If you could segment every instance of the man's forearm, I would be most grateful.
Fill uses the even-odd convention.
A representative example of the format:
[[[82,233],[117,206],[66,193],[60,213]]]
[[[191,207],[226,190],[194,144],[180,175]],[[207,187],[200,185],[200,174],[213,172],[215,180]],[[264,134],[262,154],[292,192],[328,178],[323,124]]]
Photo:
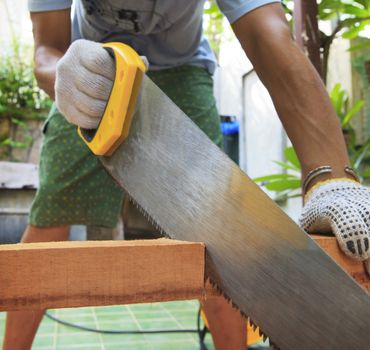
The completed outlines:
[[[306,176],[309,171],[319,166],[330,165],[334,171],[329,175],[321,175],[317,180],[333,177],[349,177],[344,171],[344,166],[349,164],[346,148],[339,121],[332,106],[328,95],[320,78],[311,64],[292,38],[283,12],[279,4],[272,4],[260,8],[237,21],[233,27],[244,49],[254,66],[260,78],[269,91],[281,120],[296,150],[302,166],[302,175]]]
[[[302,165],[303,176],[319,165],[331,165],[337,176],[344,176],[344,166],[349,163],[339,121],[336,115],[324,86],[318,75],[303,53],[292,40],[286,39],[284,43],[275,43],[275,47],[260,46],[255,52],[253,61],[257,72],[269,91],[281,120],[290,138],[294,145]]]
[[[35,50],[35,74],[39,87],[42,89],[54,100],[54,89],[56,66],[58,60],[62,57],[64,53],[54,48],[50,47],[41,46]]]

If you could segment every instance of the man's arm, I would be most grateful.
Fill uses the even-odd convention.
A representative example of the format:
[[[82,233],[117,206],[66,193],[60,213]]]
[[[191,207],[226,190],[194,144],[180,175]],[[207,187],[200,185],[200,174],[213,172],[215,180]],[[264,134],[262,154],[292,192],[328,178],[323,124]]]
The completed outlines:
[[[314,68],[301,50],[293,40],[285,15],[280,4],[274,3],[256,9],[237,20],[232,26],[247,55],[253,64],[258,75],[270,93],[280,118],[296,150],[302,166],[302,176],[305,177],[310,170],[323,165],[329,165],[334,169],[330,175],[326,174],[316,177],[316,181],[331,177],[350,177],[344,171],[344,166],[350,165],[339,121],[332,106],[324,85]],[[316,182],[312,180],[311,185]]]
[[[56,65],[58,61],[64,54],[70,45],[71,39],[71,30],[70,9],[63,10],[44,12],[37,12],[31,13],[31,18],[33,26],[33,31],[35,47],[34,55],[35,65],[35,75],[39,85],[53,100],[55,97],[54,88],[56,69]]]
[[[245,51],[252,62],[260,78],[269,91],[280,118],[296,150],[301,163],[303,179],[312,170],[322,166],[330,166],[333,171],[314,177],[307,188],[312,188],[305,197],[305,204],[300,220],[301,227],[310,232],[332,232],[336,235],[338,242],[345,253],[353,258],[366,261],[370,273],[370,244],[369,189],[345,178],[354,179],[343,169],[350,164],[340,124],[323,83],[312,65],[293,40],[283,11],[280,5],[275,3],[261,7],[245,15],[233,23],[233,28]]]

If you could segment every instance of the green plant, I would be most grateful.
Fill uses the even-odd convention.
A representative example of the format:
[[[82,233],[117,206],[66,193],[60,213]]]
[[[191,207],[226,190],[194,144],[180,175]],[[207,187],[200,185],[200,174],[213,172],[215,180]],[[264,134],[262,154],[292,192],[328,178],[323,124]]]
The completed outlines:
[[[340,36],[345,39],[354,39],[358,37],[364,29],[370,25],[370,0],[322,0],[319,6],[319,16],[320,20],[330,21],[335,24],[330,34],[321,33],[321,45],[323,53],[323,68],[326,75],[328,67],[328,62],[331,44],[336,37]],[[360,45],[350,48],[353,50],[361,48],[370,45],[370,43]]]
[[[364,107],[364,101],[360,100],[355,102],[350,106],[347,92],[342,88],[340,84],[336,84],[330,94],[332,103],[341,122],[348,149],[351,164],[362,180],[370,179],[370,137],[361,145],[356,145],[356,133],[349,123],[358,113]],[[301,178],[300,180],[301,167],[297,155],[292,147],[287,147],[284,151],[285,162],[281,162],[273,161],[282,167],[283,172],[276,174],[259,177],[253,180],[269,190],[277,193],[276,201],[300,196]]]
[[[285,162],[273,161],[277,164],[282,168],[283,172],[277,174],[267,175],[252,179],[257,183],[266,188],[267,190],[275,192],[277,194],[276,201],[284,200],[290,198],[298,197],[301,195],[300,190],[301,184],[300,175],[301,169],[299,161],[293,147],[287,147],[284,151]]]
[[[39,88],[34,77],[33,72],[32,53],[30,47],[23,45],[14,37],[10,50],[4,51],[0,56],[0,118],[32,119],[44,119],[46,116],[46,110],[50,107],[51,103],[47,97]]]
[[[14,37],[8,50],[3,50],[0,56],[0,130],[2,130],[0,137],[0,145],[2,156],[7,157],[13,148],[26,148],[32,141],[27,125],[27,120],[42,119],[46,118],[47,112],[51,105],[51,101],[38,87],[33,74],[32,53],[31,47],[22,44]],[[16,140],[12,138],[12,130],[17,128],[21,130],[23,136],[22,140]]]
[[[356,138],[356,134],[354,130],[350,124],[351,120],[359,113],[364,106],[364,100],[359,100],[354,102],[353,106],[349,106],[349,98],[348,94],[346,90],[342,88],[340,82],[333,87],[330,93],[330,97],[336,113],[340,120],[342,129],[345,137],[348,150],[351,156],[356,150],[357,142]]]
[[[207,38],[213,50],[217,57],[218,57],[223,36],[224,32],[224,28],[223,24],[224,20],[224,16],[221,12],[215,0],[207,0],[205,4],[203,19],[204,17],[204,34]]]
[[[340,37],[347,39],[354,39],[361,35],[361,32],[370,26],[370,0],[322,0],[318,2],[318,20],[321,21],[330,22],[331,31],[329,32],[320,31],[320,44],[322,55],[323,77],[325,81],[326,79],[329,55],[331,46],[335,38]],[[292,18],[293,14],[292,10],[293,6],[293,0],[283,0],[283,5],[286,13]],[[365,46],[370,46],[370,40],[368,42],[352,47],[351,50],[361,49]]]
[[[356,101],[352,107],[349,107],[349,98],[348,94],[346,90],[342,88],[340,83],[337,83],[333,88],[330,94],[331,101],[335,109],[336,113],[340,120],[342,128],[350,127],[349,123],[358,112],[362,109],[364,105],[364,101],[360,100]]]
[[[22,130],[22,136],[23,136],[22,140],[14,140],[13,138],[9,137],[5,138],[1,141],[0,142],[0,148],[3,147],[7,147],[21,149],[27,148],[31,143],[32,141],[32,137],[28,129],[28,128],[27,124],[23,121],[19,120],[15,118],[11,118],[11,123]]]

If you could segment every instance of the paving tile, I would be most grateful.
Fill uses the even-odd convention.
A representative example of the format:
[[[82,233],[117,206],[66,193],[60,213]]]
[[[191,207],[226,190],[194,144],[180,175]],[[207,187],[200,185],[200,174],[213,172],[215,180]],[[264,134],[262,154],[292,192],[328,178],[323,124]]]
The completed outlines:
[[[152,347],[148,344],[147,343],[141,344],[137,343],[139,344],[128,344],[123,347],[119,345],[108,345],[110,344],[105,345],[105,350],[152,350]],[[174,348],[173,350],[175,350]]]
[[[146,344],[147,344],[147,342],[146,338],[142,335],[126,334],[128,335],[114,335],[116,336],[108,335],[102,335],[102,339],[105,345],[117,346],[120,345],[123,347],[130,346],[137,344],[141,345]]]
[[[102,330],[106,330],[125,331],[134,331],[139,329],[137,324],[135,321],[131,320],[126,320],[128,321],[122,320],[118,321],[102,320],[98,319],[98,328]]]
[[[193,343],[194,342],[163,342],[161,343],[153,343],[152,345],[154,349],[155,350],[174,350],[172,349],[181,350],[199,350],[199,346],[198,345]]]
[[[35,338],[33,344],[33,346],[52,346],[54,342],[54,334],[46,335],[38,333]]]
[[[49,333],[53,334],[55,330],[55,322],[44,317],[39,327],[38,332],[39,333],[46,334],[44,333]]]
[[[139,323],[141,328],[144,330],[168,330],[166,329],[172,330],[176,330],[180,329],[180,328],[177,323],[173,320],[171,319],[167,319],[169,320],[158,320],[146,321],[142,321]]]
[[[135,319],[133,318],[131,314],[96,314],[95,316],[97,321],[99,324],[104,323],[111,323],[115,322],[120,323],[131,323],[135,322]]]
[[[57,346],[56,349],[57,350],[77,350],[81,349],[86,350],[103,350],[102,346],[100,345],[84,344],[86,345],[78,345],[74,346],[74,345],[61,346]],[[48,350],[50,350],[49,348]]]
[[[127,305],[128,309],[135,313],[139,313],[151,311],[151,312],[154,311],[162,312],[163,308],[161,304],[163,303],[149,303],[147,304],[137,304]]]
[[[101,334],[101,337],[104,343],[108,343],[113,344],[121,343],[146,342],[144,335],[140,334],[114,334],[116,335],[108,334]]]
[[[116,306],[110,306],[98,307],[94,307],[94,312],[97,314],[109,314],[113,313],[117,314],[128,313],[127,307],[124,305],[120,305]]]
[[[148,341],[155,342],[172,341],[182,340],[187,341],[191,341],[194,339],[191,337],[191,333],[159,333],[155,334],[147,334],[145,335]]]
[[[96,334],[90,333],[85,332],[85,334],[58,334],[57,341],[57,346],[63,346],[72,345],[76,346],[77,345],[81,345],[85,346],[87,344],[91,344],[92,346],[96,345],[100,345],[100,336]]]
[[[75,316],[73,315],[80,316],[87,316],[92,315],[93,311],[92,308],[65,308],[63,309],[59,309],[58,312],[59,316]],[[53,311],[52,309],[51,311]]]
[[[160,320],[162,321],[171,320],[173,319],[172,315],[162,311],[163,312],[159,312],[151,313],[153,312],[143,313],[134,313],[135,315],[135,317],[139,322],[144,321]]]
[[[68,322],[77,323],[89,323],[94,322],[94,318],[93,314],[89,315],[85,314],[76,315],[66,314],[58,314],[56,317],[60,319],[62,319]]]
[[[101,307],[76,308],[49,310],[51,314],[65,321],[99,329],[126,330],[151,330],[156,329],[160,330],[167,329],[196,328],[196,319],[198,307],[198,301],[182,301]],[[143,335],[137,334],[99,334],[64,326],[44,317],[36,336],[32,350],[129,350],[199,350],[197,334],[191,333],[147,334]],[[0,343],[2,339],[3,330],[5,323],[5,313],[0,313]],[[212,350],[213,347],[209,336],[207,349]]]
[[[191,317],[195,319],[197,318],[198,313],[198,309],[193,308],[195,309],[190,308],[186,310],[177,310],[173,309],[173,310],[165,308],[164,307],[164,312],[173,317]]]
[[[177,322],[181,325],[181,328],[186,329],[192,329],[196,330],[197,328],[197,321],[195,318],[191,318],[185,317],[187,318],[176,318]],[[202,326],[201,329],[203,328]]]

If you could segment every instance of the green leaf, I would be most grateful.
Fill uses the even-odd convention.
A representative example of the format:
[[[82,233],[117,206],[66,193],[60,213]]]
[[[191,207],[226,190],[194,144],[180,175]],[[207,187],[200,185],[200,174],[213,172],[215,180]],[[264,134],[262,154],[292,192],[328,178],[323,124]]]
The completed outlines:
[[[330,93],[330,95],[331,101],[336,113],[341,120],[342,118],[342,114],[347,104],[348,99],[346,91],[343,89],[340,83],[337,83],[333,88]]]
[[[346,39],[353,39],[357,37],[361,31],[365,29],[365,28],[370,22],[370,21],[366,20],[358,23],[352,27],[350,27],[347,31],[343,33],[342,37]]]
[[[0,143],[0,146],[9,146],[13,148],[22,149],[26,148],[27,146],[28,145],[22,142],[15,141],[9,138],[6,139]]]
[[[351,52],[362,49],[366,48],[370,46],[370,40],[367,41],[358,45],[352,46],[347,50],[347,51]]]
[[[344,117],[342,121],[342,128],[345,128],[357,113],[362,109],[364,105],[364,101],[362,100],[357,100],[354,105],[347,113]]]
[[[341,90],[338,95],[338,98],[336,102],[335,103],[335,107],[334,105],[337,115],[340,117],[342,117],[342,113],[345,108],[347,104],[348,98],[345,90]]]
[[[27,128],[27,124],[23,121],[20,120],[16,118],[11,118],[11,122],[15,125],[19,126],[23,128]]]
[[[296,170],[300,170],[301,169],[300,162],[293,147],[287,147],[284,151],[284,155],[287,161],[292,164],[295,168]]]
[[[321,1],[318,7],[319,17],[320,20],[329,20],[332,18],[337,18],[339,13],[341,12],[343,8],[343,3],[339,0],[324,0],[322,1]]]
[[[290,164],[277,161],[274,161],[272,162],[280,166],[285,169],[297,171],[299,171],[299,169],[298,169],[294,166]]]
[[[343,7],[343,13],[346,14],[353,15],[359,18],[364,18],[369,17],[370,13],[366,10],[357,6],[350,4],[345,4]]]
[[[265,185],[265,187],[269,190],[278,192],[286,190],[290,190],[297,189],[301,187],[301,181],[296,179],[288,180],[290,179],[286,180],[285,180],[270,182]]]
[[[362,178],[366,179],[370,178],[370,168],[369,170],[363,171],[361,175],[362,177]]]
[[[289,195],[288,194],[287,199],[295,198],[302,197],[302,193],[301,192],[297,194]]]
[[[369,0],[352,0],[354,4],[355,3],[361,5],[362,7],[366,9],[367,8],[369,8],[369,4],[370,4]]]
[[[287,179],[292,178],[297,178],[294,175],[285,173],[280,173],[282,174],[277,174],[269,175],[258,177],[253,179],[253,181],[258,182],[263,182],[273,180]]]
[[[330,97],[332,100],[333,101],[337,101],[338,99],[339,92],[341,91],[341,85],[342,84],[339,83],[335,84],[330,93]]]
[[[370,147],[370,138],[358,151],[353,162],[354,165],[353,166],[355,170],[359,169],[360,166],[362,162],[367,155],[367,153]]]

